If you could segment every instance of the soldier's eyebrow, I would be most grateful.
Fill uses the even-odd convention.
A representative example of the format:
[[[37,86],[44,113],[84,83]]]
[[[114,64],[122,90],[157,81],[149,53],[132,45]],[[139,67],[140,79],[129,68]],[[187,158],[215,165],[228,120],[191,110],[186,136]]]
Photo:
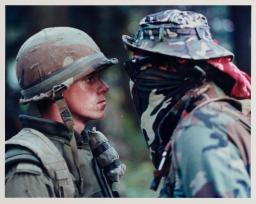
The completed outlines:
[[[86,76],[84,76],[84,79],[88,79],[87,78],[92,76],[96,73],[94,72]]]

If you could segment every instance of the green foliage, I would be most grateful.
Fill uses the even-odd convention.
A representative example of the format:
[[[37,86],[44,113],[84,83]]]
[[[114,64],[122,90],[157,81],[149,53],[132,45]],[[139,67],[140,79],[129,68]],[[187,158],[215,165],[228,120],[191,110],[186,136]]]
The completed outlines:
[[[153,177],[153,167],[151,163],[152,162],[144,162],[136,164],[131,160],[127,160],[129,161],[124,161],[127,166],[127,172],[124,177],[122,181],[118,184],[118,186],[120,190],[121,197],[130,197],[135,198],[142,197],[146,198],[147,197],[157,197],[159,193],[160,192],[155,192],[149,189],[150,183]]]
[[[141,132],[136,128],[134,123],[138,121],[133,121],[127,112],[127,118],[126,116],[123,120],[123,123],[124,133],[122,137],[124,142],[126,143],[127,147],[131,148],[130,154],[130,158],[133,158],[133,162],[138,163],[142,161],[149,160],[148,155],[149,155],[148,150],[146,146],[146,143],[143,136]]]

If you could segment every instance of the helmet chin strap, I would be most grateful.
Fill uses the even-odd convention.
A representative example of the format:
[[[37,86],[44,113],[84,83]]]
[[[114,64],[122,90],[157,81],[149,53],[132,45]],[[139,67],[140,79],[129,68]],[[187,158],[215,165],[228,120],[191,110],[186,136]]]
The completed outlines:
[[[68,87],[64,86],[63,87],[62,89],[54,89],[54,86],[52,90],[53,91],[52,98],[55,102],[60,112],[61,117],[64,123],[67,127],[69,130],[71,134],[70,145],[74,162],[77,171],[75,172],[76,176],[76,178],[79,178],[78,184],[79,188],[81,194],[83,194],[83,179],[81,175],[81,173],[78,155],[77,145],[74,132],[74,125],[72,117],[72,115],[65,100],[63,95],[63,91]]]

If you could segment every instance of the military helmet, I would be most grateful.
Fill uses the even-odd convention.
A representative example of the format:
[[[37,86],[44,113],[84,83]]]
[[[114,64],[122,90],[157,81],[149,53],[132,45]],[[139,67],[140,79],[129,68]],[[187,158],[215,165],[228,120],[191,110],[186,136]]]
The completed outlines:
[[[206,17],[204,15],[191,11],[169,10],[164,11],[148,15],[140,21],[138,32],[134,38],[123,34],[122,38],[126,48],[132,51],[141,51],[160,54],[187,59],[198,60],[203,60],[222,57],[229,57],[233,59],[233,53],[218,45],[212,38]]]
[[[80,78],[90,74],[103,68],[117,63],[119,61],[114,58],[110,59],[106,58],[92,38],[83,31],[69,27],[55,27],[51,28],[46,28],[32,36],[23,44],[18,53],[16,60],[16,72],[19,84],[20,84],[22,97],[21,103],[28,103],[28,102],[41,100],[47,98],[51,98],[53,94],[53,90],[60,89],[63,87],[67,87]]]

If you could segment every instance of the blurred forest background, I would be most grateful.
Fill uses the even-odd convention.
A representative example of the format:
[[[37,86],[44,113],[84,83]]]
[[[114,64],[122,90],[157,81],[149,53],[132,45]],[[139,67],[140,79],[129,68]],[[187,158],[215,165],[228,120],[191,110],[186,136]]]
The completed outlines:
[[[46,27],[61,26],[71,26],[82,30],[89,34],[96,42],[107,57],[117,57],[120,63],[106,72],[106,81],[111,87],[108,96],[108,102],[105,119],[96,123],[100,130],[106,134],[118,151],[122,160],[127,166],[127,172],[124,178],[118,185],[121,190],[121,197],[155,197],[159,194],[148,189],[151,181],[153,167],[149,159],[147,147],[143,137],[139,129],[139,123],[130,97],[128,83],[128,78],[123,68],[123,64],[127,58],[127,54],[123,46],[121,38],[121,34],[127,34],[132,36],[136,32],[140,19],[148,14],[168,9],[176,9],[197,11],[202,13],[207,17],[214,38],[218,40],[221,45],[235,53],[235,62],[239,68],[250,74],[251,60],[251,6],[6,6],[6,66],[5,105],[5,138],[9,138],[18,132],[20,128],[20,124],[18,120],[18,114],[26,109],[18,104],[19,94],[19,86],[16,78],[15,65],[15,58],[20,47],[26,39],[35,33]]]

